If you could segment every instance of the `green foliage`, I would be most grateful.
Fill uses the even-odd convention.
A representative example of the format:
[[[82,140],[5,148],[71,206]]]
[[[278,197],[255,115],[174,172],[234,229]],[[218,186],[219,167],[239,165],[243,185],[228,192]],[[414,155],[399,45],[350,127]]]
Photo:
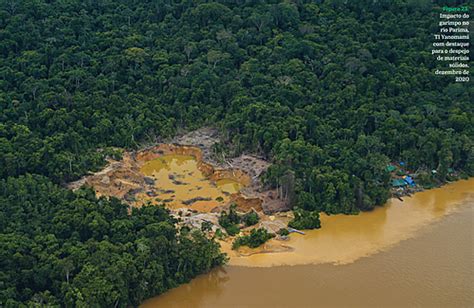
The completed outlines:
[[[60,188],[44,177],[27,175],[0,181],[0,267],[2,271],[0,278],[0,307],[24,305],[32,306],[36,303],[51,306],[123,307],[136,306],[145,299],[164,292],[224,262],[225,258],[219,251],[219,245],[203,236],[201,231],[178,235],[172,219],[163,207],[149,206],[133,209],[129,216],[128,207],[115,199],[95,198],[92,190],[80,190],[76,193]]]
[[[236,209],[236,205],[232,204],[230,207],[228,212],[224,211],[221,212],[218,222],[224,228],[228,234],[228,235],[233,236],[239,233],[240,229],[238,225],[240,223],[241,219],[239,215],[237,214]]]
[[[227,148],[225,144],[219,142],[215,142],[211,147],[212,154],[213,158],[220,162],[220,163],[224,163],[225,161],[226,154]]]
[[[279,188],[282,196],[295,204],[301,192],[310,193],[321,211],[349,213],[370,209],[384,202],[389,187],[384,169],[388,161],[406,161],[412,171],[425,166],[428,170],[440,168],[440,181],[446,180],[445,170],[450,167],[474,175],[472,92],[463,84],[454,83],[451,78],[438,78],[432,74],[436,61],[425,47],[431,44],[430,29],[436,26],[436,20],[426,13],[437,10],[436,4],[413,5],[414,1],[364,1],[274,2],[256,1],[237,3],[226,1],[207,3],[192,1],[176,4],[162,5],[154,2],[114,1],[67,1],[61,4],[40,0],[33,4],[23,1],[6,3],[1,8],[3,39],[0,45],[0,65],[3,77],[0,87],[0,178],[32,173],[48,176],[56,183],[67,182],[102,166],[105,153],[95,150],[112,146],[129,148],[174,135],[179,128],[192,129],[209,123],[223,128],[226,138],[212,149],[219,160],[225,157],[225,145],[232,144],[233,152],[255,151],[274,159],[275,165],[266,178],[267,184]],[[318,176],[326,182],[320,185]]]
[[[91,192],[69,193],[52,184],[63,184],[102,167],[107,156],[119,158],[119,154],[106,150],[112,147],[132,148],[172,136],[179,130],[211,125],[221,128],[225,139],[212,149],[215,157],[223,162],[227,154],[256,152],[275,162],[265,175],[265,184],[277,189],[279,198],[299,207],[305,213],[294,224],[316,226],[316,212],[352,214],[383,204],[389,196],[389,173],[384,169],[390,161],[405,161],[409,170],[439,170],[436,175],[424,175],[420,181],[433,185],[449,179],[449,167],[464,175],[474,176],[473,88],[432,74],[437,64],[429,49],[436,20],[429,14],[439,8],[431,1],[218,1],[214,2],[186,1],[163,3],[152,1],[3,1],[0,10],[1,21],[0,62],[0,179],[12,187],[1,191],[0,217],[2,265],[0,306],[34,305],[38,303],[66,306],[134,306],[147,296],[159,293],[188,279],[214,262],[199,262],[198,247],[209,249],[210,244],[183,229],[179,238],[169,239],[169,219],[165,211],[146,207],[129,217],[125,207],[115,200],[94,199]],[[240,220],[231,214],[221,220],[230,233],[236,234]],[[189,239],[194,249],[183,249]],[[31,177],[26,174],[39,174],[49,179]],[[65,273],[69,273],[70,283],[64,282]]]
[[[427,171],[423,172],[419,172],[417,179],[418,184],[422,186],[422,187],[429,188],[435,187],[438,184],[434,176],[431,172]]]
[[[257,224],[259,221],[259,217],[257,213],[255,211],[251,210],[242,217],[242,220],[246,226],[251,226]]]
[[[293,211],[295,217],[288,224],[288,226],[292,228],[301,230],[308,229],[317,229],[321,227],[320,218],[320,216],[318,212],[307,211],[305,210],[300,209],[296,209]]]
[[[216,238],[221,240],[225,238],[225,235],[220,228],[216,230],[215,235]]]
[[[212,226],[213,224],[211,222],[207,221],[203,221],[201,225],[201,229],[204,233],[205,232],[212,230]]]
[[[289,234],[289,232],[287,228],[282,228],[278,230],[277,233],[278,234],[281,236],[288,236]]]
[[[235,239],[232,245],[232,249],[237,249],[242,246],[247,246],[251,248],[254,248],[258,247],[263,244],[270,239],[274,237],[274,234],[272,234],[268,233],[266,229],[262,228],[258,228],[260,229],[252,229],[249,235],[241,236]]]
[[[239,225],[242,221],[246,226],[251,226],[257,224],[259,220],[259,216],[255,211],[251,211],[242,216],[239,215],[236,211],[236,204],[232,204],[230,207],[228,212],[222,211],[219,218],[219,224],[227,231],[228,235],[233,236],[239,233],[240,229]]]
[[[109,147],[104,149],[103,148],[102,154],[106,157],[111,158],[115,160],[121,160],[123,157],[123,150],[115,148]]]
[[[234,236],[240,233],[240,229],[239,226],[234,224],[235,225],[230,225],[225,228],[226,231],[229,236]]]

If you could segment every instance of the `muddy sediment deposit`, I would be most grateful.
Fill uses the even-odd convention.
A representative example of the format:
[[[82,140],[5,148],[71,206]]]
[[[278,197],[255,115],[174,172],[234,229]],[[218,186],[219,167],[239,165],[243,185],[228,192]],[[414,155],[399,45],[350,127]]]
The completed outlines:
[[[130,195],[136,194],[138,192],[143,190],[146,184],[144,175],[140,173],[139,164],[130,152],[123,155],[123,159],[119,161],[112,160],[110,159],[106,168],[96,173],[87,176],[77,181],[68,184],[69,188],[74,190],[79,188],[83,185],[93,187],[98,197],[99,196],[111,196],[128,201],[130,200]]]
[[[164,205],[182,225],[200,229],[203,222],[211,222],[213,233],[219,228],[218,217],[223,210],[228,210],[231,204],[236,204],[240,214],[256,211],[261,221],[255,226],[246,228],[242,226],[242,233],[248,233],[254,227],[265,229],[269,232],[274,233],[285,227],[291,217],[291,212],[285,213],[289,208],[287,201],[280,199],[276,190],[264,189],[260,177],[271,164],[262,158],[254,155],[244,154],[237,157],[217,159],[213,154],[211,148],[218,140],[216,130],[205,128],[176,138],[170,143],[162,143],[134,152],[124,152],[121,160],[109,160],[105,169],[69,184],[69,188],[76,189],[84,185],[92,187],[98,196],[117,197],[135,208],[147,204]],[[287,251],[289,249],[278,244],[264,247],[266,252]],[[222,243],[224,247],[231,244],[232,238],[227,238]],[[253,252],[241,251],[245,256]]]
[[[121,161],[110,160],[106,168],[69,185],[73,189],[85,185],[93,187],[98,196],[112,196],[123,200],[134,206],[140,206],[147,202],[154,204],[164,204],[170,208],[188,207],[199,212],[210,212],[214,209],[224,208],[233,201],[243,211],[253,210],[262,211],[263,200],[257,196],[246,196],[239,191],[245,187],[251,186],[253,182],[252,178],[245,172],[236,168],[217,168],[203,160],[202,150],[198,147],[173,144],[160,144],[135,152],[125,152]]]
[[[142,203],[149,202],[153,204],[158,204],[165,203],[168,208],[177,210],[184,207],[192,209],[202,213],[210,212],[217,208],[223,207],[237,198],[240,194],[240,190],[246,183],[244,174],[231,170],[227,172],[221,172],[215,169],[210,165],[196,160],[195,156],[180,154],[186,152],[181,148],[177,154],[173,154],[167,153],[144,163],[140,170],[145,175],[153,180],[154,185],[148,188],[147,193],[139,193],[136,199],[142,201]],[[247,200],[245,197],[241,202],[244,206]]]
[[[258,213],[260,220],[257,225],[249,227],[242,226],[241,232],[246,235],[254,228],[263,228],[274,234],[281,228],[285,228],[292,215],[287,201],[278,197],[277,190],[264,188],[260,176],[265,173],[270,165],[264,158],[249,154],[243,154],[237,157],[216,156],[212,149],[214,144],[219,142],[219,133],[211,128],[204,128],[175,138],[168,143],[162,143],[144,148],[135,152],[125,152],[119,161],[110,159],[106,168],[94,174],[89,175],[69,185],[72,190],[84,185],[92,187],[98,196],[116,197],[126,202],[132,207],[139,207],[146,204],[163,205],[170,210],[170,214],[175,217],[181,226],[202,229],[204,222],[208,228],[210,222],[210,236],[222,228],[217,221],[221,212],[229,210],[231,204],[236,204],[236,210],[242,215],[252,210]],[[260,249],[254,251],[242,247],[238,253],[247,256],[257,253],[284,252],[292,249],[279,242],[272,242]],[[234,237],[228,237],[220,241],[223,248],[230,247]]]

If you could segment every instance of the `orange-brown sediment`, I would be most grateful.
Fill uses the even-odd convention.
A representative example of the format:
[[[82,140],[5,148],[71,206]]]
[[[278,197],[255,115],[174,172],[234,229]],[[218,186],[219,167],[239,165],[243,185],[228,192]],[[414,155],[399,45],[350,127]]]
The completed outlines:
[[[72,189],[84,184],[93,187],[98,196],[113,196],[124,200],[135,206],[140,206],[146,202],[154,204],[164,204],[171,208],[187,207],[202,212],[209,212],[214,209],[235,201],[239,209],[246,210],[252,208],[261,211],[262,200],[258,198],[248,198],[240,193],[240,189],[252,183],[251,177],[241,170],[234,168],[226,169],[216,168],[203,160],[202,150],[197,147],[172,144],[160,144],[136,152],[124,153],[123,159],[119,161],[110,160],[106,168],[77,182],[69,184]],[[162,170],[166,164],[174,164],[170,170]],[[180,164],[186,164],[186,168],[180,169]],[[156,184],[150,184],[150,178],[154,180]]]

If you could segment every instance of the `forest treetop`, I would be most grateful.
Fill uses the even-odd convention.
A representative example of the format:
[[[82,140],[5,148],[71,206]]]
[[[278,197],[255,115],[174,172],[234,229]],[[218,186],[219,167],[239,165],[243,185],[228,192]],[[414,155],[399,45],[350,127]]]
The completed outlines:
[[[106,152],[97,150],[110,147],[134,148],[169,137],[184,129],[189,130],[206,125],[218,126],[224,133],[224,143],[230,153],[257,152],[272,160],[273,166],[264,177],[267,185],[285,187],[293,202],[302,212],[353,213],[383,204],[388,197],[389,175],[385,168],[391,162],[403,161],[410,170],[427,173],[428,180],[445,182],[450,168],[471,176],[474,172],[474,87],[455,83],[448,77],[434,76],[435,60],[431,54],[432,34],[438,30],[434,14],[444,5],[461,5],[465,1],[394,0],[244,1],[166,1],[94,0],[30,1],[0,0],[0,203],[2,267],[6,274],[0,278],[7,290],[0,290],[0,303],[49,303],[70,304],[134,305],[147,296],[161,292],[223,261],[212,242],[196,237],[184,237],[182,246],[174,247],[177,231],[170,224],[164,210],[142,210],[135,219],[128,217],[118,203],[67,192],[59,186],[103,166]],[[153,256],[180,256],[180,261],[135,259],[153,246]],[[126,233],[131,243],[122,242],[106,230],[111,226]],[[163,284],[153,286],[140,284],[157,276]],[[116,259],[117,268],[101,261],[104,255]],[[200,251],[194,247],[202,247],[204,256],[188,255]],[[89,291],[91,302],[80,302]],[[161,234],[157,244],[152,234]]]

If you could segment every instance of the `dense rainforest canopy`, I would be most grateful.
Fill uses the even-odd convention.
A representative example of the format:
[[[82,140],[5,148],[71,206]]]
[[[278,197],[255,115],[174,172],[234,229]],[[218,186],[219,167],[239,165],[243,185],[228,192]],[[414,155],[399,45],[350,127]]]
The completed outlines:
[[[213,125],[223,129],[225,150],[231,155],[247,151],[262,154],[275,163],[264,177],[267,185],[284,187],[294,204],[307,211],[334,213],[355,213],[384,203],[388,197],[389,173],[384,169],[390,161],[404,161],[411,170],[437,170],[436,180],[444,181],[450,167],[474,175],[473,88],[433,74],[436,63],[431,53],[432,34],[436,32],[438,7],[427,0],[222,1],[40,0],[0,0],[0,244],[0,306],[21,302],[87,306],[94,304],[126,306],[138,302],[184,281],[222,261],[213,243],[196,234],[178,235],[164,209],[144,208],[127,215],[126,207],[115,200],[96,199],[86,191],[68,192],[61,185],[103,165],[107,151],[97,151],[112,146],[132,148],[169,137],[181,130]]]
[[[27,175],[0,181],[0,203],[2,207],[0,214],[0,303],[2,307],[17,307],[20,302],[28,306],[115,307],[136,306],[144,300],[185,282],[198,275],[206,272],[224,261],[224,255],[219,252],[219,244],[206,238],[201,231],[177,234],[173,220],[163,207],[146,206],[139,209],[133,208],[130,216],[127,207],[116,199],[96,198],[92,190],[81,190],[75,193],[61,188],[42,176]]]

